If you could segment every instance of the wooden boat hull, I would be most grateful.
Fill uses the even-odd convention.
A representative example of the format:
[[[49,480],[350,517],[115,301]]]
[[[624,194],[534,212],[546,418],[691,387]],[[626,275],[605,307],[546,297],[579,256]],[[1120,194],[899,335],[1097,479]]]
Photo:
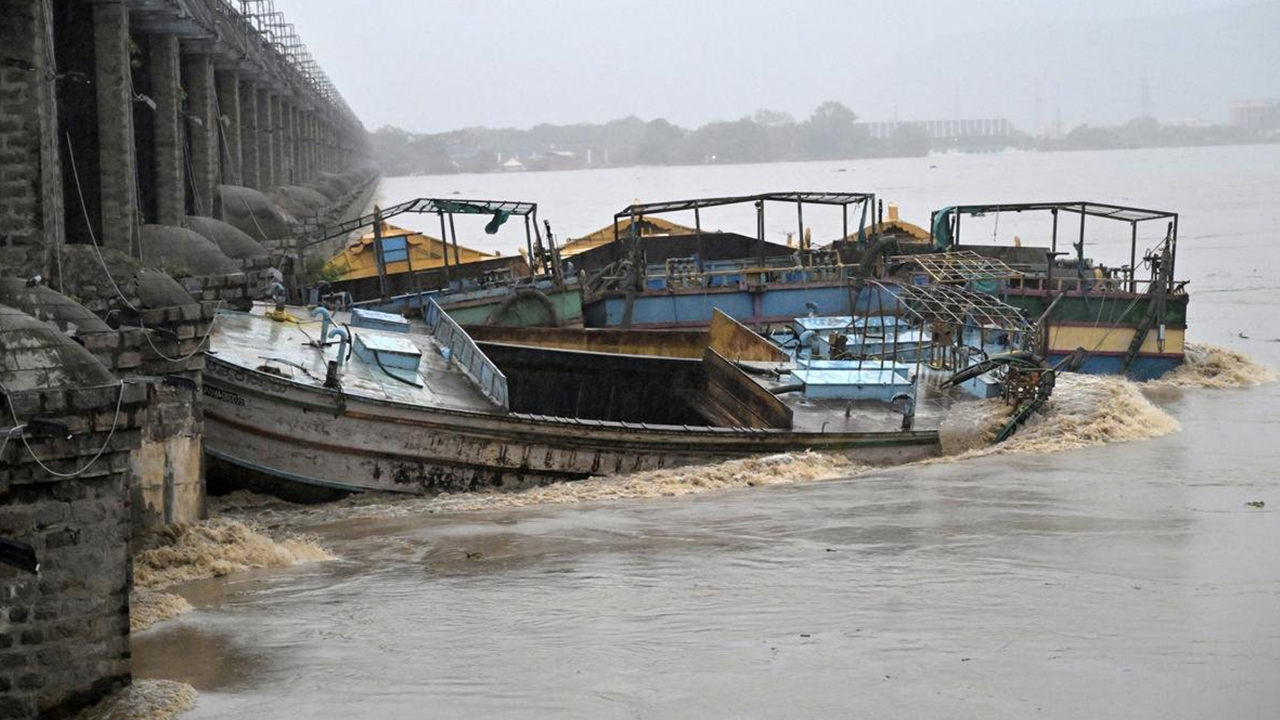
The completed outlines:
[[[379,491],[422,494],[491,490],[517,490],[558,481],[711,462],[756,455],[805,450],[841,454],[861,464],[893,465],[938,455],[939,443],[936,431],[829,433],[681,426],[663,426],[557,418],[511,413],[484,413],[425,407],[348,395],[237,366],[210,355],[204,378],[206,445],[213,473],[219,468],[277,482],[343,492]]]

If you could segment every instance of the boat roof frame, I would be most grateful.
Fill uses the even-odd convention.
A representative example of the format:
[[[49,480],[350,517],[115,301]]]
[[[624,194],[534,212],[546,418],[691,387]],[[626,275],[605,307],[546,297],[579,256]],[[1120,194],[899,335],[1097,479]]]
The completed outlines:
[[[908,263],[916,265],[936,283],[943,284],[964,284],[976,281],[1008,280],[1022,277],[1023,273],[1016,270],[1000,259],[984,257],[970,250],[956,250],[946,253],[930,253],[891,257],[891,262],[900,263]]]
[[[995,296],[952,285],[939,284],[917,285],[908,283],[888,284],[872,279],[866,279],[867,283],[895,297],[899,306],[912,316],[922,321],[941,321],[960,326],[991,329],[997,328],[1003,331],[1029,333],[1034,329],[1022,309],[1004,302]]]
[[[303,249],[338,237],[342,237],[365,227],[369,227],[401,214],[437,214],[448,216],[455,214],[485,214],[492,215],[502,211],[513,216],[532,217],[535,232],[540,237],[537,227],[537,202],[520,201],[425,197],[406,201],[350,220],[333,224],[310,233],[302,244]]]
[[[1176,212],[1090,201],[1057,201],[1051,202],[1006,203],[974,204],[950,206],[949,210],[970,215],[984,215],[988,213],[1013,212],[1056,212],[1060,211],[1128,222],[1141,222],[1163,219],[1173,220],[1179,216]]]
[[[849,237],[849,205],[856,205],[862,207],[862,217],[859,223],[859,234],[864,233],[868,207],[874,216],[876,200],[875,193],[853,192],[790,191],[734,196],[726,196],[647,203],[633,203],[613,216],[614,243],[620,241],[619,222],[622,218],[641,219],[645,216],[687,211],[694,212],[695,234],[699,242],[698,258],[702,256],[701,246],[703,235],[700,213],[702,209],[751,203],[755,205],[757,218],[756,247],[756,261],[759,267],[765,265],[765,225],[764,218],[766,202],[779,202],[797,205],[797,243],[801,250],[806,249],[803,208],[807,204],[840,207],[842,216],[843,237]],[[632,255],[638,259],[640,239],[633,221],[630,228]]]
[[[1073,243],[1077,258],[1084,260],[1085,234],[1085,218],[1089,216],[1115,221],[1128,223],[1131,228],[1130,259],[1129,270],[1132,276],[1136,276],[1137,258],[1137,231],[1140,223],[1156,220],[1164,220],[1169,222],[1165,237],[1156,247],[1167,242],[1171,251],[1169,274],[1171,286],[1175,277],[1179,218],[1177,212],[1091,201],[1066,201],[977,204],[948,206],[932,212],[930,216],[930,239],[936,244],[935,230],[937,226],[938,214],[944,212],[955,217],[951,240],[953,246],[960,244],[960,220],[961,215],[980,216],[992,213],[1048,212],[1053,219],[1050,251],[1054,256],[1058,256],[1058,213],[1063,212],[1079,214],[1080,221],[1078,242]],[[1131,280],[1131,287],[1137,284]]]
[[[627,217],[639,217],[733,205],[768,201],[837,206],[845,206],[870,201],[874,202],[876,197],[875,193],[794,191],[735,196],[726,196],[645,203],[635,203],[614,214],[615,221]]]

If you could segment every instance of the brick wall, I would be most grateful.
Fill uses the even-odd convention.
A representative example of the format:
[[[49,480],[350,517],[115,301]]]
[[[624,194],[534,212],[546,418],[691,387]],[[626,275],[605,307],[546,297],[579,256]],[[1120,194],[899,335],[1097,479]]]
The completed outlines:
[[[63,717],[127,684],[130,678],[129,595],[132,581],[128,550],[130,535],[129,494],[129,453],[141,443],[140,429],[148,388],[126,384],[118,423],[107,441],[115,414],[118,388],[62,389],[14,393],[10,398],[20,419],[39,417],[65,421],[73,434],[72,439],[30,439],[36,454],[58,472],[73,472],[105,445],[107,449],[88,471],[73,479],[58,479],[39,468],[20,442],[10,442],[0,458],[0,534],[33,545],[41,564],[39,576],[0,565],[0,718]],[[7,417],[9,409],[0,401],[0,411]]]
[[[48,272],[53,243],[62,233],[61,179],[58,164],[51,70],[48,66],[47,0],[0,0],[0,47],[11,64],[0,65],[0,266],[12,273],[25,276]]]

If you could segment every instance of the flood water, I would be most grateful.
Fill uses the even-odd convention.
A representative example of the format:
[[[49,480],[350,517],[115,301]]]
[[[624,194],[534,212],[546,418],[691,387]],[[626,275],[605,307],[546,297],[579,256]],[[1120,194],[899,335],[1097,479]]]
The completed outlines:
[[[315,511],[300,523],[341,559],[196,583],[180,590],[198,610],[134,636],[135,675],[187,681],[201,692],[190,718],[815,718],[819,717],[1078,718],[1275,718],[1280,702],[1280,383],[1249,389],[1154,390],[1147,395],[1181,424],[1181,431],[1155,439],[1064,452],[1004,455],[881,471],[848,479],[666,497],[378,516]],[[870,190],[901,204],[905,218],[926,225],[929,209],[962,202],[1076,199],[1118,202],[1180,211],[1179,276],[1191,280],[1190,338],[1242,351],[1280,367],[1280,231],[1280,146],[1092,153],[971,155],[898,160],[393,179],[383,185],[384,202],[436,194],[537,200],[560,236],[594,231],[630,201],[783,190]],[[994,232],[1034,240],[1043,231],[1020,220],[1003,217]],[[815,242],[838,233],[840,220],[813,212]],[[783,209],[769,227],[776,234],[794,228],[795,212]],[[1126,226],[1098,254],[1127,254]],[[738,223],[749,231],[755,218],[747,206]]]

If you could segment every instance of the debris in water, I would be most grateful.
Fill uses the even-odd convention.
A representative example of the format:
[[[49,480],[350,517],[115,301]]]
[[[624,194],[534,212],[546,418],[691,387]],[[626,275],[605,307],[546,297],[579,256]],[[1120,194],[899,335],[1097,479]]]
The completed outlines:
[[[1250,501],[1245,504],[1250,507],[1259,508],[1265,508],[1265,501],[1257,500],[1255,501]]]

